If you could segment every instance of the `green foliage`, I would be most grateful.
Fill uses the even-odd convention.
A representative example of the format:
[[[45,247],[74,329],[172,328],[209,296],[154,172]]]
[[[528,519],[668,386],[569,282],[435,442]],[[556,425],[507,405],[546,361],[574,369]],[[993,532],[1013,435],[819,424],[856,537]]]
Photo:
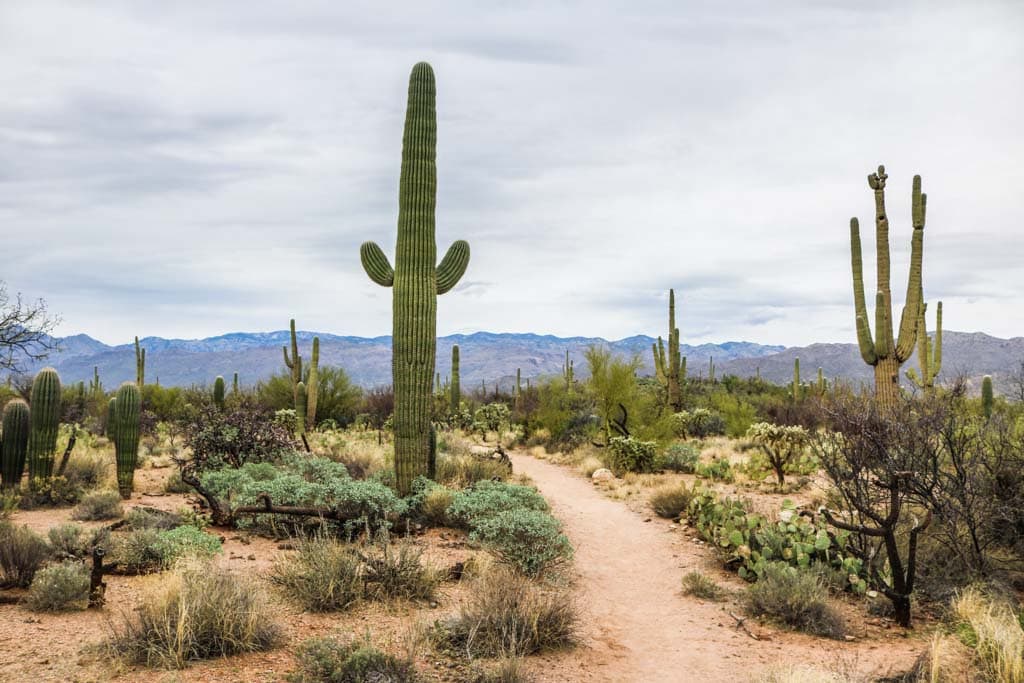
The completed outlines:
[[[717,457],[712,460],[708,463],[701,463],[697,465],[695,472],[698,477],[728,483],[732,483],[735,477],[732,465],[728,459]]]
[[[0,445],[0,484],[5,489],[12,489],[19,485],[23,474],[28,450],[30,427],[30,410],[28,405],[23,399],[11,399],[4,407],[3,414],[2,445]]]
[[[692,410],[678,412],[673,415],[673,426],[677,436],[685,438],[702,438],[710,436],[724,435],[726,428],[725,420],[719,415],[706,408],[697,408]]]
[[[30,585],[34,576],[50,555],[50,550],[45,540],[27,526],[16,526],[6,521],[0,521],[0,587],[14,586],[19,587],[26,587]]]
[[[87,538],[81,525],[67,523],[50,528],[47,533],[49,543],[53,556],[58,559],[82,559],[88,554],[91,539]]]
[[[669,446],[662,455],[657,464],[662,469],[674,472],[691,474],[695,472],[696,468],[700,461],[700,450],[691,444],[680,443],[676,443]]]
[[[359,641],[343,642],[328,638],[315,638],[302,642],[296,650],[297,668],[286,679],[291,683],[413,683],[418,680],[412,661],[400,659],[376,649],[369,641]]]
[[[47,479],[52,477],[61,410],[61,387],[59,375],[53,368],[43,368],[36,376],[32,384],[30,400],[30,432],[27,458],[29,475],[31,479]]]
[[[83,563],[75,560],[67,560],[61,563],[49,566],[38,571],[31,583],[26,601],[30,610],[52,612],[85,609],[88,605],[90,581],[89,571]]]
[[[341,367],[327,365],[318,367],[316,420],[318,424],[328,419],[333,420],[341,427],[346,427],[354,422],[359,411],[362,398],[362,392]],[[290,373],[280,373],[272,376],[257,386],[257,393],[260,404],[271,411],[294,410],[295,405]],[[311,390],[307,385],[307,414],[309,411],[309,395]],[[310,379],[307,369],[303,382]],[[295,422],[289,422],[289,428],[293,426]]]
[[[630,413],[638,398],[638,386],[635,374],[641,366],[639,358],[634,358],[628,361],[615,357],[609,349],[597,346],[590,346],[585,353],[590,374],[589,388],[595,399],[598,414],[604,426],[606,437],[610,437],[612,424],[615,419],[620,417],[623,406]]]
[[[759,580],[748,588],[746,607],[753,616],[766,615],[798,630],[815,635],[842,640],[846,632],[845,624],[840,614],[828,602],[828,590],[816,574],[779,562],[772,562],[767,564]]]
[[[538,576],[570,559],[573,553],[569,540],[561,531],[561,524],[547,512],[530,509],[508,509],[488,517],[472,521],[470,539],[481,544],[501,561],[528,576]]]
[[[79,503],[73,511],[71,517],[76,520],[105,520],[119,518],[122,514],[121,498],[118,492],[110,490],[97,490],[84,495]]]
[[[657,464],[657,444],[652,441],[642,441],[633,437],[620,437],[611,437],[608,444],[609,456],[609,467],[616,476],[621,476],[627,472],[638,472],[645,473],[654,471]]]
[[[728,436],[734,438],[742,437],[757,418],[757,411],[755,406],[732,394],[716,390],[710,397],[711,410],[720,417],[724,424],[724,433]],[[712,429],[717,429],[716,425],[712,425]]]
[[[680,483],[659,488],[652,492],[649,501],[654,512],[660,517],[668,519],[677,519],[688,507],[693,494],[692,490],[686,487],[685,483]]]
[[[503,424],[509,424],[510,412],[508,405],[498,402],[483,405],[474,412],[474,424],[476,429],[483,432],[490,431],[498,431]]]
[[[152,547],[154,552],[160,559],[163,566],[168,567],[184,557],[191,557],[208,558],[221,552],[221,543],[218,537],[206,533],[190,524],[172,529],[158,532]]]
[[[572,449],[590,440],[600,426],[592,417],[595,407],[593,398],[581,392],[566,392],[564,382],[557,380],[550,380],[539,384],[535,389],[537,408],[528,415],[531,433],[546,433],[548,443],[561,448]]]
[[[767,458],[769,465],[776,476],[780,487],[784,482],[784,477],[786,473],[796,466],[801,457],[805,455],[809,440],[809,433],[802,426],[791,426],[777,425],[765,422],[760,422],[752,425],[746,435],[764,454]]]
[[[505,510],[521,509],[547,512],[549,507],[546,501],[534,488],[502,482],[480,481],[467,490],[456,492],[452,503],[448,509],[448,515],[452,522],[466,528],[471,528],[476,522],[493,516]]]
[[[682,579],[682,590],[683,594],[701,599],[713,601],[719,601],[724,599],[728,592],[720,586],[712,579],[706,575],[698,571],[691,571],[684,575]]]

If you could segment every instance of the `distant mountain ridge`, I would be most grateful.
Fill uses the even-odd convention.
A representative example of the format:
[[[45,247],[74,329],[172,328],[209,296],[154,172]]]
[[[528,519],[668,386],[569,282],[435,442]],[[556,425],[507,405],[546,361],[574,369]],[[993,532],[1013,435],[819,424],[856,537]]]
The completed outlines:
[[[651,347],[656,340],[643,334],[611,342],[599,337],[560,337],[527,333],[479,333],[442,336],[437,341],[437,370],[443,378],[448,377],[452,344],[459,344],[461,355],[461,381],[465,391],[473,391],[483,380],[491,390],[496,381],[505,389],[510,387],[518,367],[526,379],[560,374],[568,349],[578,377],[586,377],[585,349],[593,345],[602,346],[623,357],[638,355],[642,363],[641,374],[653,374]],[[230,379],[235,371],[246,387],[284,370],[281,347],[289,342],[288,330],[268,332],[236,332],[203,339],[191,340],[148,337],[139,340],[147,352],[147,380],[170,386],[209,385],[218,374]],[[821,366],[827,378],[839,377],[850,381],[872,381],[872,370],[862,362],[856,344],[821,343],[803,347],[787,347],[732,340],[721,344],[681,345],[681,353],[687,357],[689,376],[707,376],[709,359],[714,358],[717,375],[753,376],[759,372],[763,379],[781,384],[791,382],[794,358],[800,357],[803,377],[808,382]],[[974,380],[991,373],[998,387],[1024,359],[1024,337],[1001,339],[982,333],[946,332],[943,337],[943,369],[939,379],[961,376]],[[307,358],[313,336],[320,336],[321,364],[343,367],[356,383],[367,388],[391,382],[391,336],[360,337],[299,330],[300,353]],[[107,388],[136,377],[133,343],[110,346],[81,333],[58,339],[62,350],[31,370],[46,364],[56,367],[65,383],[90,380],[95,366]],[[915,357],[903,369],[917,365]]]

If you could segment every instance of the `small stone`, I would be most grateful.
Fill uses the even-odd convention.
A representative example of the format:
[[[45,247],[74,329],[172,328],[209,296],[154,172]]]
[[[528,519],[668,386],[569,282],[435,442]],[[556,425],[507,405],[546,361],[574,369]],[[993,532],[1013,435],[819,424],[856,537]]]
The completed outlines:
[[[257,559],[255,554],[251,554],[249,555],[248,556],[248,560],[253,561],[254,561]]]
[[[599,468],[591,476],[592,481],[596,483],[599,482],[605,482],[613,480],[615,478],[612,472],[606,468]]]

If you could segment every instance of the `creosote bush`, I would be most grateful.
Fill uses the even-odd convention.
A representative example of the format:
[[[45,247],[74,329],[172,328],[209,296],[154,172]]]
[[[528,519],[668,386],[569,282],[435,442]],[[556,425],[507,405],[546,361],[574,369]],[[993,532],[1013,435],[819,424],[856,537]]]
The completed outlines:
[[[759,580],[747,589],[747,609],[754,616],[765,615],[797,630],[815,635],[839,639],[845,636],[845,625],[841,616],[828,602],[828,590],[817,575],[782,563],[769,563]]]
[[[712,579],[706,575],[698,571],[691,571],[684,575],[682,581],[682,593],[686,595],[706,600],[717,601],[722,600],[728,592],[720,586]]]
[[[500,568],[495,568],[474,580],[457,615],[436,625],[435,636],[439,644],[471,656],[520,656],[567,646],[573,643],[576,636],[578,612],[568,591],[545,588],[516,573]]]
[[[100,490],[90,492],[82,497],[79,503],[72,512],[72,519],[83,521],[104,520],[115,519],[121,517],[123,510],[121,503],[121,497],[117,491],[111,490]]]
[[[297,669],[286,678],[291,683],[412,683],[418,679],[412,661],[401,659],[381,651],[375,647],[367,640],[357,640],[345,642],[329,638],[315,638],[303,642],[296,650]]]
[[[62,563],[49,566],[37,571],[30,586],[26,602],[30,610],[37,611],[50,611],[50,612],[85,609],[88,605],[90,581],[88,568],[81,562],[73,560],[66,560]]]
[[[8,521],[0,522],[0,586],[26,587],[30,585],[35,574],[50,556],[50,550],[45,540],[27,526],[16,526]]]
[[[112,654],[133,663],[154,667],[182,669],[191,661],[271,649],[279,639],[280,629],[263,590],[255,580],[204,562],[194,561],[180,564],[169,576],[150,583],[137,610],[124,614],[120,623],[114,625],[109,645]]]

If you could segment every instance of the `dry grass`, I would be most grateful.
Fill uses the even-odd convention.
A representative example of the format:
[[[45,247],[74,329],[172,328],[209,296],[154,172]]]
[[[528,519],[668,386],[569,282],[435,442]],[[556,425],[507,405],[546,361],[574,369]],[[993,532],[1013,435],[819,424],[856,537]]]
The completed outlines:
[[[772,563],[766,568],[763,576],[748,588],[746,605],[749,612],[755,616],[765,615],[802,632],[842,640],[846,631],[841,614],[828,602],[829,596],[828,590],[818,575],[807,571],[801,571],[781,563]]]
[[[977,679],[973,664],[973,651],[952,636],[937,632],[933,636],[928,648],[918,659],[913,668],[904,679],[904,683],[960,683]]]
[[[682,583],[682,593],[686,595],[706,600],[715,601],[723,600],[727,596],[728,592],[716,583],[711,578],[699,571],[692,571],[683,576]]]
[[[649,500],[652,510],[660,517],[668,519],[677,519],[687,508],[693,495],[692,490],[686,487],[685,482],[680,484],[663,486],[654,490],[651,494]]]
[[[33,611],[54,612],[85,609],[88,604],[90,580],[89,571],[83,563],[73,560],[67,560],[59,564],[51,565],[37,572],[30,587],[26,602],[28,607]]]
[[[961,593],[952,606],[954,613],[969,629],[965,638],[975,649],[980,667],[985,673],[986,679],[995,683],[1024,683],[1024,628],[1009,605],[990,599],[979,589],[969,588]]]
[[[592,476],[594,472],[605,467],[604,463],[600,459],[595,456],[586,456],[581,461],[576,468],[579,473],[588,478]]]
[[[788,665],[784,666],[774,667],[752,679],[757,683],[867,683],[868,679],[844,671],[828,670],[805,665]]]
[[[50,556],[50,550],[45,540],[27,526],[16,526],[8,521],[0,522],[0,586],[28,587],[36,573]]]
[[[73,511],[71,516],[73,520],[88,521],[116,519],[122,516],[123,512],[120,494],[116,490],[105,489],[90,492],[83,497]]]

